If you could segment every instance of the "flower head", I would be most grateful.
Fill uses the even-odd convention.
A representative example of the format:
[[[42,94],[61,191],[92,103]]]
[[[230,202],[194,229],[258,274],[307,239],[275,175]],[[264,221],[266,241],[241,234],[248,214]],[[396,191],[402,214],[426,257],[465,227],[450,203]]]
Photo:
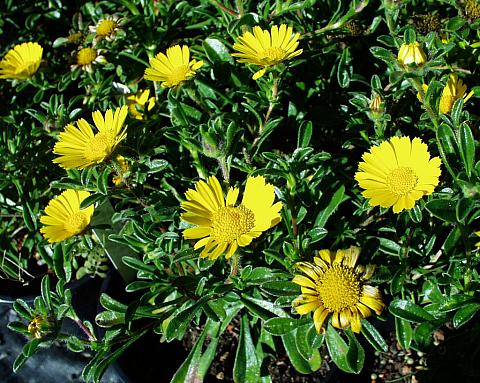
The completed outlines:
[[[167,49],[166,54],[162,53],[158,53],[155,57],[150,60],[150,68],[145,69],[145,79],[153,81],[162,81],[161,86],[165,88],[173,87],[185,81],[190,78],[195,76],[197,70],[203,66],[203,61],[190,60],[190,54],[188,46],[175,45]]]
[[[394,137],[388,141],[385,141],[378,146],[374,146],[362,156],[363,162],[359,162],[359,171],[354,175],[361,188],[365,189],[362,193],[364,197],[368,198],[371,206],[393,207],[393,212],[398,213],[405,209],[410,209],[414,207],[416,201],[426,195],[432,194],[439,181],[441,160],[437,157],[430,158],[427,145],[418,138],[412,140],[408,137]]]
[[[103,162],[110,157],[118,145],[126,136],[126,129],[123,125],[128,111],[128,107],[124,106],[116,109],[114,113],[111,109],[107,110],[104,118],[99,110],[92,113],[93,119],[98,132],[94,133],[91,126],[83,118],[77,121],[77,128],[72,124],[68,124],[65,128],[64,132],[60,133],[59,140],[55,145],[53,152],[61,157],[54,158],[53,162],[58,164],[65,169],[83,169]]]
[[[0,78],[7,79],[11,79],[24,80],[32,77],[37,71],[41,62],[43,52],[43,48],[36,42],[27,42],[15,46],[13,49],[9,50],[5,56],[0,62]]]
[[[62,241],[79,234],[83,233],[90,223],[94,210],[93,204],[85,209],[80,209],[80,205],[86,198],[90,196],[90,192],[67,189],[60,195],[50,201],[45,209],[45,215],[40,217],[40,222],[45,225],[40,230],[46,239],[51,243]]]
[[[93,72],[93,65],[98,64],[102,64],[106,62],[105,57],[100,54],[100,51],[91,47],[87,47],[79,50],[76,54],[76,64],[71,66],[71,70],[75,70],[76,68],[80,68],[90,73]]]
[[[253,239],[258,237],[265,231],[279,223],[281,219],[279,213],[282,207],[280,202],[273,204],[275,197],[273,185],[266,183],[262,176],[250,177],[247,180],[242,202],[235,207],[240,189],[230,187],[225,200],[223,191],[217,178],[212,175],[207,182],[201,181],[196,183],[195,190],[189,189],[185,194],[187,200],[180,204],[185,211],[180,218],[197,227],[185,229],[182,236],[187,239],[200,239],[195,245],[195,249],[205,247],[199,256],[215,260],[225,251],[227,260],[234,254],[238,247],[244,247],[250,244]]]
[[[427,61],[427,57],[422,48],[418,42],[415,42],[410,44],[402,44],[399,50],[398,55],[398,60],[401,64],[405,65],[409,65],[414,64],[418,66],[423,65]]]
[[[294,33],[292,28],[283,24],[279,27],[275,25],[271,27],[271,31],[263,30],[258,26],[253,27],[253,34],[249,32],[244,33],[232,47],[240,53],[234,53],[231,55],[237,57],[239,62],[257,65],[263,67],[253,75],[253,79],[256,80],[264,75],[268,67],[276,65],[284,61],[289,60],[301,54],[303,49],[295,50],[298,46],[299,33]]]
[[[80,44],[84,41],[85,37],[84,33],[80,32],[73,32],[67,36],[67,42],[70,44],[76,44],[76,45]]]
[[[103,39],[109,40],[113,40],[113,39],[118,31],[122,20],[115,16],[107,16],[106,18],[102,19],[94,26],[90,26],[89,29],[91,32],[95,33],[95,41]]]
[[[144,113],[145,109],[149,111],[154,107],[155,103],[155,97],[149,97],[150,93],[149,89],[144,90],[139,90],[136,94],[132,94],[127,96],[126,100],[129,111],[133,117],[139,120],[143,120]]]
[[[345,328],[350,326],[354,332],[359,333],[361,329],[361,319],[368,317],[372,314],[372,309],[379,316],[385,307],[382,301],[380,291],[376,288],[366,284],[373,274],[375,269],[373,265],[362,266],[356,265],[361,249],[353,246],[348,249],[333,252],[329,250],[319,250],[319,257],[314,257],[314,263],[304,262],[297,263],[296,267],[304,274],[295,275],[292,281],[301,286],[302,295],[292,303],[295,309],[301,316],[313,311],[313,322],[318,333],[323,331],[325,321],[330,314],[332,325],[337,328]]]
[[[455,101],[461,98],[466,102],[473,96],[474,92],[472,91],[466,95],[467,88],[461,79],[458,78],[457,74],[451,74],[444,89],[443,89],[440,101],[439,109],[440,113],[446,114],[450,113],[451,110]]]

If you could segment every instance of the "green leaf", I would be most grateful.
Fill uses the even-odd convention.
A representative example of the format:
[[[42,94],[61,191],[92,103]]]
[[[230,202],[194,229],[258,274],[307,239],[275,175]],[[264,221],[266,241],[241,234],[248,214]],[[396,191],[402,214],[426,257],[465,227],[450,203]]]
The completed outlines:
[[[472,132],[470,128],[466,123],[461,123],[459,131],[459,140],[460,152],[468,178],[471,176],[471,172],[473,168],[475,159],[475,141]]]
[[[411,322],[416,322],[421,323],[427,321],[433,321],[435,318],[429,313],[425,310],[419,306],[407,300],[396,299],[390,303],[389,310],[396,317],[404,319]]]
[[[323,340],[323,335],[317,334],[312,323],[301,326],[297,329],[295,333],[295,337],[297,349],[303,358],[307,360],[313,370],[317,370],[316,361],[316,357],[318,350]],[[312,327],[314,331],[312,334]],[[321,362],[321,359],[318,361]]]
[[[66,344],[68,349],[73,352],[83,352],[85,348],[85,346],[83,342],[78,338],[75,336],[69,336],[67,339]]]
[[[462,198],[458,200],[456,207],[456,217],[459,222],[464,222],[468,215],[474,208],[475,207],[475,203],[470,199],[466,198]]]
[[[299,351],[296,344],[296,331],[282,335],[282,340],[283,344],[291,363],[295,369],[299,372],[303,374],[310,374],[315,371],[310,364],[309,361],[304,358]],[[318,350],[315,351],[318,353]]]
[[[309,320],[302,319],[286,318],[272,318],[264,322],[263,326],[264,330],[273,335],[280,336],[291,332],[300,326],[305,325],[311,318],[305,318]]]
[[[235,383],[256,383],[259,381],[260,371],[260,366],[256,356],[256,352],[250,332],[249,323],[247,315],[243,315],[241,319],[240,334],[233,371],[233,379]]]
[[[321,211],[317,216],[315,222],[313,226],[316,228],[323,228],[329,218],[334,212],[341,203],[345,201],[344,196],[345,190],[345,186],[341,185],[335,192],[326,208]]]
[[[405,44],[412,44],[416,42],[416,35],[415,31],[412,27],[408,26],[405,31],[404,34],[404,38]]]
[[[20,369],[25,363],[28,359],[29,358],[22,353],[20,353],[15,360],[13,364],[13,372],[16,373],[20,370]]]
[[[194,304],[183,310],[178,313],[174,313],[173,317],[169,323],[165,332],[165,335],[168,341],[170,341],[176,338],[180,339],[184,334],[186,330],[193,318],[197,312],[209,297],[205,296]]]
[[[480,304],[476,303],[472,303],[466,305],[460,309],[456,312],[453,318],[453,324],[455,328],[459,328],[472,319],[477,312],[480,311]]]
[[[50,313],[52,310],[52,304],[50,286],[50,282],[49,275],[47,274],[42,278],[41,285],[41,294],[46,306],[47,309]]]
[[[31,231],[35,231],[37,227],[35,214],[32,210],[28,202],[24,201],[22,204],[22,211],[25,224],[27,228]]]
[[[450,32],[454,32],[458,30],[464,26],[466,22],[466,21],[463,17],[457,16],[456,17],[452,17],[448,19],[448,21],[446,25],[446,31]]]
[[[297,140],[297,148],[303,148],[308,147],[309,144],[312,136],[313,126],[312,122],[310,121],[304,121],[300,126],[299,128]]]
[[[395,317],[396,333],[396,337],[399,343],[402,347],[404,349],[408,349],[410,346],[413,336],[413,330],[411,326],[410,322],[407,321],[398,317]]]
[[[365,353],[363,348],[358,341],[355,335],[351,329],[345,330],[345,332],[350,341],[348,351],[346,357],[347,362],[353,372],[357,374],[361,372],[364,363],[365,357]]]
[[[84,209],[98,202],[102,201],[106,198],[105,195],[99,193],[95,193],[89,196],[81,202],[80,208],[83,209]]]
[[[336,365],[342,370],[349,373],[355,372],[347,361],[347,355],[349,348],[347,344],[344,339],[340,336],[333,326],[329,323],[325,334],[325,338],[329,354]]]
[[[210,61],[214,62],[224,62],[233,63],[233,59],[225,45],[220,40],[216,38],[209,37],[204,40],[202,44],[205,50],[205,52]]]
[[[265,282],[260,286],[262,290],[272,295],[277,296],[297,296],[301,294],[301,290],[299,286],[289,281],[272,281],[270,282]]]
[[[370,50],[373,56],[389,64],[393,61],[395,60],[395,59],[391,51],[381,47],[371,47]]]
[[[254,315],[258,316],[264,320],[269,320],[273,315],[280,317],[286,317],[286,313],[279,307],[272,303],[268,301],[251,297],[246,295],[241,295],[241,301],[250,312]]]
[[[109,168],[105,168],[100,174],[97,180],[97,186],[98,190],[101,194],[106,195],[108,194],[108,182],[111,171],[111,169]]]
[[[380,352],[387,352],[388,347],[386,342],[382,336],[372,324],[365,319],[360,320],[362,324],[361,333],[375,349]]]
[[[347,88],[349,85],[352,72],[352,68],[350,64],[351,59],[350,54],[350,50],[348,46],[343,50],[337,69],[337,80],[341,88]]]
[[[451,223],[457,223],[456,216],[456,209],[455,202],[451,200],[443,199],[436,199],[426,203],[425,207],[432,215],[444,221]]]

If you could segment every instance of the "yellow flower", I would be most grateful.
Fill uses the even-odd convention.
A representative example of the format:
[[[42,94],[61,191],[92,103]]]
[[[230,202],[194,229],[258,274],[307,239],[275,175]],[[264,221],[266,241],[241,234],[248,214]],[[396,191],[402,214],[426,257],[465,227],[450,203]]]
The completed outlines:
[[[118,164],[119,168],[119,171],[117,171],[117,175],[114,176],[112,180],[115,186],[119,186],[123,183],[124,179],[124,173],[126,173],[129,169],[128,163],[124,157],[120,155],[117,155],[115,159]]]
[[[244,247],[250,244],[253,239],[258,237],[265,231],[279,223],[281,219],[279,213],[282,207],[280,202],[273,204],[275,197],[273,185],[266,183],[262,176],[248,177],[242,201],[239,205],[235,206],[240,189],[230,187],[225,200],[223,191],[217,178],[213,176],[208,178],[208,182],[200,181],[196,183],[195,190],[189,189],[185,194],[187,200],[180,204],[185,211],[181,216],[183,220],[198,227],[184,229],[183,236],[187,239],[201,239],[195,244],[194,249],[205,247],[201,253],[200,257],[207,257],[213,260],[225,252],[227,260],[233,255],[239,246]]]
[[[423,50],[418,42],[415,42],[411,44],[402,44],[399,50],[398,55],[398,60],[401,64],[406,65],[414,64],[418,66],[422,65],[428,60]]]
[[[11,79],[24,80],[32,77],[37,71],[40,65],[42,57],[43,49],[37,42],[27,42],[15,46],[13,49],[9,50],[5,56],[0,62],[0,78],[7,79]]]
[[[475,233],[474,231],[474,234],[480,237],[480,231],[476,231]],[[480,242],[478,242],[476,243],[475,244],[476,247],[480,247]]]
[[[426,94],[428,90],[428,85],[426,84],[422,84],[423,96],[419,91],[417,94],[417,99],[421,102],[423,103],[424,99],[423,98]]]
[[[166,54],[162,53],[158,53],[154,58],[150,59],[150,68],[145,69],[145,79],[153,81],[162,81],[161,86],[165,88],[173,87],[190,78],[195,76],[197,70],[203,66],[203,61],[190,60],[190,54],[188,46],[175,45],[167,49]]]
[[[443,89],[440,101],[439,109],[440,113],[449,114],[456,100],[463,98],[465,103],[474,95],[474,92],[472,91],[466,95],[467,87],[460,78],[459,80],[457,74],[451,74],[444,89]]]
[[[60,195],[50,201],[45,209],[46,214],[40,217],[40,222],[45,225],[40,230],[49,243],[59,242],[84,232],[87,227],[90,223],[94,210],[93,204],[85,209],[80,209],[81,202],[91,195],[86,191],[79,191],[71,189],[67,189]]]
[[[432,194],[439,181],[441,160],[437,157],[430,158],[427,145],[418,138],[414,138],[412,142],[409,137],[393,137],[389,141],[385,141],[378,146],[374,146],[362,156],[363,162],[359,162],[359,171],[354,175],[360,187],[364,189],[363,196],[370,199],[369,202],[371,206],[393,207],[393,212],[398,213],[405,209],[410,209],[414,207],[416,201],[426,195]]]
[[[360,253],[360,248],[352,246],[348,249],[339,250],[335,253],[329,250],[319,250],[318,257],[314,257],[314,263],[304,262],[297,263],[296,267],[305,275],[295,275],[292,281],[301,286],[302,295],[292,303],[298,314],[304,315],[314,310],[313,319],[317,332],[323,332],[325,319],[331,314],[331,324],[337,328],[345,328],[350,326],[355,333],[359,333],[361,329],[361,319],[368,317],[372,314],[372,309],[379,316],[385,307],[382,301],[380,291],[376,288],[366,284],[373,274],[375,269],[374,265],[361,266],[356,264]]]
[[[263,76],[266,72],[267,68],[274,66],[284,61],[289,60],[301,54],[303,49],[295,50],[298,46],[299,33],[294,33],[292,28],[283,24],[279,27],[275,25],[271,27],[271,31],[263,30],[258,26],[253,27],[253,34],[249,32],[244,33],[232,47],[240,53],[234,53],[231,55],[237,57],[239,62],[257,65],[263,68],[255,73],[252,78],[255,80]]]
[[[139,120],[143,120],[143,116],[145,109],[145,105],[148,103],[146,110],[150,111],[154,107],[155,103],[155,97],[150,97],[149,99],[150,89],[140,90],[135,94],[127,95],[126,102],[130,112],[133,117]]]
[[[74,70],[80,67],[82,69],[92,74],[94,64],[102,64],[106,63],[105,57],[100,54],[100,51],[90,47],[86,47],[79,50],[76,54],[76,64],[71,66],[71,70]]]
[[[83,169],[103,162],[110,157],[118,145],[126,136],[126,130],[123,126],[128,110],[126,106],[116,109],[114,114],[110,109],[105,112],[105,119],[100,111],[96,111],[92,113],[93,120],[98,131],[95,135],[91,126],[83,119],[77,120],[77,128],[72,124],[68,124],[65,128],[64,132],[60,133],[59,140],[55,145],[53,152],[61,156],[52,161],[58,164],[65,169]]]
[[[92,33],[95,33],[95,40],[105,39],[110,41],[114,38],[120,26],[120,19],[117,17],[108,16],[104,19],[102,19],[94,26],[90,26],[89,29]]]

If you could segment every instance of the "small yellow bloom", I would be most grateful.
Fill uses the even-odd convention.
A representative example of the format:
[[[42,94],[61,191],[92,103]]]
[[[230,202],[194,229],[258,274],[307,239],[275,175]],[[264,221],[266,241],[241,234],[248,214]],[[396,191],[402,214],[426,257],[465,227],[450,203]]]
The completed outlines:
[[[197,70],[203,66],[203,61],[190,60],[190,52],[188,46],[175,45],[167,49],[166,54],[162,53],[158,53],[154,58],[150,59],[150,68],[146,68],[144,76],[146,80],[157,81],[162,81],[161,86],[165,88],[173,87],[195,76]]]
[[[87,47],[79,50],[76,54],[76,64],[71,66],[71,69],[74,70],[80,68],[90,73],[94,72],[93,71],[93,65],[98,64],[103,64],[106,62],[105,57],[100,54],[100,51],[91,47]]]
[[[40,65],[42,59],[43,49],[37,42],[27,42],[15,46],[13,49],[9,50],[5,56],[0,62],[0,78],[7,79],[11,79],[24,80],[32,77],[37,71]]]
[[[219,257],[222,253],[226,252],[226,259],[232,257],[238,247],[244,247],[249,245],[253,239],[258,237],[265,231],[279,223],[281,219],[279,213],[282,207],[280,202],[274,203],[275,196],[273,184],[266,183],[264,177],[260,176],[254,177],[248,177],[242,201],[239,205],[235,206],[239,193],[239,189],[230,187],[225,200],[221,186],[217,178],[212,175],[207,182],[201,181],[196,183],[195,190],[190,189],[185,193],[186,201],[182,202],[181,207],[186,211],[181,215],[181,219],[197,227],[184,229],[183,235],[185,239],[201,239],[195,244],[194,249],[204,248],[199,256],[214,260]]]
[[[126,102],[130,112],[133,117],[139,120],[143,120],[144,110],[145,112],[145,106],[147,111],[149,111],[154,107],[155,103],[155,97],[149,97],[150,92],[149,88],[145,90],[139,90],[136,94],[132,94],[126,97]]]
[[[128,111],[128,107],[124,106],[115,110],[114,114],[111,109],[106,111],[104,118],[99,110],[92,113],[93,120],[98,131],[95,135],[91,126],[83,119],[77,120],[77,128],[72,124],[68,124],[65,128],[64,132],[60,133],[59,140],[55,145],[53,152],[61,157],[54,158],[53,162],[58,164],[65,169],[82,169],[90,167],[103,162],[110,157],[120,142],[127,137],[126,127],[123,127]]]
[[[361,249],[353,246],[348,249],[333,251],[327,250],[319,250],[318,257],[314,257],[314,263],[300,262],[296,266],[304,275],[295,275],[292,281],[301,286],[302,295],[292,303],[298,314],[305,315],[314,310],[313,319],[317,332],[323,332],[325,320],[330,316],[332,325],[337,328],[346,328],[350,326],[355,333],[359,333],[361,329],[361,319],[371,316],[373,310],[379,316],[385,307],[382,300],[380,292],[377,288],[366,284],[373,274],[375,269],[373,265],[362,266],[356,265]]]
[[[115,159],[119,166],[120,170],[117,175],[114,176],[112,180],[112,181],[116,187],[120,186],[124,181],[124,173],[126,173],[129,169],[128,163],[127,162],[125,158],[121,155],[117,155]]]
[[[398,60],[401,64],[406,65],[414,64],[418,66],[423,65],[427,61],[427,57],[422,48],[418,42],[415,42],[411,44],[402,44],[399,50],[398,55]]]
[[[423,96],[419,91],[417,94],[417,98],[422,104],[424,101],[423,97],[426,95],[426,94],[428,90],[428,85],[426,84],[422,84]]]
[[[361,194],[368,199],[371,206],[393,207],[394,213],[398,213],[405,209],[410,209],[414,207],[416,201],[426,195],[432,194],[439,181],[441,160],[437,157],[430,158],[427,145],[418,138],[412,140],[408,137],[393,137],[389,141],[385,141],[378,146],[374,146],[362,156],[363,162],[359,162],[359,171],[354,175],[361,188],[365,189]]]
[[[50,201],[45,209],[45,215],[40,217],[40,222],[45,225],[39,230],[50,243],[59,242],[79,234],[83,233],[89,224],[94,211],[93,204],[85,209],[80,209],[80,205],[86,198],[90,196],[90,192],[67,189],[60,195]]]
[[[480,237],[480,231],[477,231],[473,233],[479,237]],[[478,242],[476,243],[475,244],[476,247],[480,247],[480,242]]]
[[[470,93],[466,94],[467,88],[461,79],[458,78],[457,74],[451,74],[444,89],[443,89],[440,101],[439,109],[440,113],[449,114],[456,100],[463,98],[465,103],[475,94],[472,90]]]
[[[263,67],[253,75],[253,79],[255,80],[263,76],[268,68],[276,65],[284,61],[289,60],[301,54],[303,49],[296,50],[299,44],[300,33],[294,33],[292,28],[283,24],[279,26],[273,25],[270,31],[261,29],[258,25],[253,28],[253,34],[249,32],[244,33],[232,47],[240,53],[233,53],[232,56],[237,57],[240,63],[252,64]]]
[[[382,113],[384,109],[383,105],[383,101],[381,96],[379,95],[375,95],[377,96],[373,97],[369,105],[370,111],[374,113],[378,114]]]
[[[115,16],[107,16],[106,18],[102,19],[94,26],[90,26],[89,29],[92,33],[95,33],[95,42],[98,40],[105,39],[109,41],[113,40],[113,39],[120,28],[121,19]]]

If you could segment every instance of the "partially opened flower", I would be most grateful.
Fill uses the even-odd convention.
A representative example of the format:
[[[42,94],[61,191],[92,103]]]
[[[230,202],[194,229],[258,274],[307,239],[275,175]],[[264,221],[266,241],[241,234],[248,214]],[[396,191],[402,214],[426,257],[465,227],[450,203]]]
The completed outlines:
[[[15,46],[13,49],[9,50],[5,56],[0,62],[0,78],[7,79],[11,79],[24,80],[32,77],[37,71],[40,65],[42,59],[43,49],[37,42],[27,42]]]
[[[160,81],[162,87],[166,88],[173,87],[195,76],[197,70],[203,66],[203,61],[190,60],[190,52],[188,46],[175,45],[167,49],[166,54],[162,53],[158,53],[155,57],[150,60],[150,68],[146,68],[144,76],[146,80],[156,81]]]
[[[117,171],[117,175],[114,176],[112,180],[112,181],[116,187],[120,186],[124,181],[124,175],[129,169],[128,163],[126,159],[121,155],[116,155],[115,159],[117,166],[115,167]]]
[[[401,64],[406,65],[411,65],[413,64],[418,66],[422,65],[427,61],[427,57],[421,46],[418,42],[415,42],[410,44],[402,44],[399,50],[398,55],[398,60]]]
[[[359,162],[359,171],[354,175],[361,188],[365,189],[362,193],[364,197],[368,198],[371,206],[393,207],[393,212],[398,213],[405,209],[410,209],[414,207],[416,201],[426,195],[432,194],[439,181],[441,160],[437,157],[430,158],[427,145],[418,138],[412,140],[408,137],[394,137],[388,141],[384,142],[378,146],[374,146],[362,156],[363,162]]]
[[[61,157],[54,158],[53,162],[58,164],[65,169],[83,169],[103,162],[110,157],[118,145],[126,136],[126,129],[123,125],[128,112],[127,106],[115,109],[115,113],[110,109],[105,112],[105,119],[100,111],[92,112],[93,120],[98,131],[95,134],[92,128],[86,120],[82,119],[77,121],[77,128],[72,124],[68,124],[65,128],[64,132],[60,133],[59,140],[55,145],[53,152]]]
[[[93,71],[93,65],[98,64],[103,64],[107,62],[104,56],[100,54],[100,50],[95,49],[91,47],[87,47],[79,50],[76,54],[76,64],[71,66],[71,70],[76,70],[74,69],[80,68],[90,73],[94,72]]]
[[[183,236],[187,239],[201,239],[195,244],[194,249],[204,248],[199,256],[214,260],[219,257],[222,253],[226,253],[226,259],[232,257],[238,247],[244,247],[250,244],[253,239],[258,237],[265,231],[279,223],[281,219],[279,213],[282,207],[280,202],[274,203],[275,195],[273,185],[266,183],[264,177],[260,176],[248,178],[246,184],[242,202],[236,206],[237,199],[239,194],[239,189],[230,187],[225,200],[223,191],[217,178],[212,175],[207,182],[201,181],[196,183],[195,190],[190,189],[185,193],[186,199],[181,205],[185,212],[181,215],[181,219],[197,227],[184,229]]]
[[[301,286],[302,295],[293,302],[294,309],[302,316],[313,311],[313,322],[318,333],[323,332],[325,320],[330,316],[332,325],[337,328],[345,328],[350,326],[355,333],[359,333],[361,329],[361,319],[369,317],[373,310],[379,316],[385,307],[382,301],[380,291],[375,287],[370,286],[366,283],[372,276],[375,269],[374,265],[361,266],[356,264],[360,253],[360,248],[352,246],[348,249],[333,252],[329,250],[320,250],[318,256],[314,258],[314,263],[300,262],[295,265],[303,273],[294,276],[292,282]]]
[[[154,107],[155,103],[155,97],[149,97],[150,93],[149,89],[144,90],[139,90],[137,93],[128,95],[126,99],[126,102],[129,109],[130,114],[135,118],[139,120],[143,120],[145,110],[150,111]]]
[[[102,19],[94,26],[90,26],[89,29],[91,32],[95,33],[95,41],[102,40],[100,39],[105,39],[109,41],[113,40],[113,39],[118,31],[122,20],[116,16],[107,16],[106,18]]]
[[[44,225],[40,230],[49,243],[59,242],[84,232],[90,223],[94,210],[93,204],[84,209],[80,209],[80,205],[86,198],[90,196],[90,192],[67,189],[60,195],[50,201],[45,209],[45,215],[40,217],[40,222]]]
[[[475,94],[472,90],[470,93],[466,94],[467,88],[461,79],[458,78],[457,74],[451,74],[444,89],[443,89],[440,101],[439,109],[440,113],[449,114],[456,100],[463,98],[465,103]]]
[[[257,65],[263,67],[253,75],[253,79],[255,80],[263,76],[268,68],[276,65],[284,61],[289,60],[301,54],[303,49],[296,50],[299,44],[298,40],[300,37],[300,33],[294,33],[292,27],[288,27],[284,24],[279,26],[273,25],[270,31],[261,29],[258,25],[253,28],[253,34],[249,32],[244,33],[232,47],[240,53],[234,53],[231,55],[237,57],[239,62]]]

